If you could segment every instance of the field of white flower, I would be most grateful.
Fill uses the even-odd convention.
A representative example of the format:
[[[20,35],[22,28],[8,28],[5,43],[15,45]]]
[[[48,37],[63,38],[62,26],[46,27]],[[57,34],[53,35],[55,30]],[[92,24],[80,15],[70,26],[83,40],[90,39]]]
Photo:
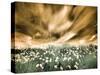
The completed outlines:
[[[53,71],[58,71],[71,70],[86,69],[97,68],[97,47],[98,46],[90,44],[92,45],[84,46],[80,46],[76,47],[76,46],[65,45],[61,46],[57,46],[49,45],[46,49],[38,48],[30,48],[22,50],[17,49],[15,50],[12,49],[12,70],[14,70],[14,72],[18,73],[35,72]],[[15,68],[14,66],[15,64]]]

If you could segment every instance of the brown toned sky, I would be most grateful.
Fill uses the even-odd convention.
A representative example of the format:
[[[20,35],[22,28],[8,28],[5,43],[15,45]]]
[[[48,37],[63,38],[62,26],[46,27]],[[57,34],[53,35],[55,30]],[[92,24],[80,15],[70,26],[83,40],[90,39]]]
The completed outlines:
[[[68,43],[76,45],[83,44],[89,44],[91,43],[96,44],[97,42],[97,9],[96,7],[86,6],[67,5],[47,4],[44,4],[30,3],[19,2],[15,3],[15,32],[12,32],[12,34],[15,34],[15,42],[16,46],[23,46],[38,45],[46,43],[54,43],[58,44],[58,43],[62,44],[64,43]],[[14,12],[11,13],[14,14]],[[13,39],[12,42],[14,42]],[[12,39],[14,38],[13,36]]]

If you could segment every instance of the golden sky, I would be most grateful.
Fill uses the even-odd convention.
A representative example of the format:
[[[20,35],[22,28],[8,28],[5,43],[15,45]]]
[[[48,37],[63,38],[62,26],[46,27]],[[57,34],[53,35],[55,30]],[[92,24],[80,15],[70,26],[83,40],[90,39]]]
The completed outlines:
[[[87,6],[69,5],[62,5],[54,4],[30,3],[18,2],[16,3],[15,4],[15,12],[12,12],[13,16],[15,16],[15,31],[11,33],[14,34],[15,34],[15,43],[25,44],[32,45],[46,43],[52,43],[50,42],[57,43],[62,43],[81,44],[92,43],[96,43],[97,41],[97,7]]]

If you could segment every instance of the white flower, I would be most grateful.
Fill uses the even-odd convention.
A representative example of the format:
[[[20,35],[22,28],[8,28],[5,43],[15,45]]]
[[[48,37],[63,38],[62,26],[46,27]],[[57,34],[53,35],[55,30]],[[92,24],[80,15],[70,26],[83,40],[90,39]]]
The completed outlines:
[[[44,68],[42,64],[39,64],[39,66],[43,69]]]
[[[47,63],[48,63],[48,60],[44,61]]]
[[[54,65],[54,68],[57,68],[57,65]]]
[[[36,67],[39,67],[39,64],[37,64]]]
[[[20,59],[20,55],[18,54],[16,54],[15,57],[16,59]]]
[[[70,58],[69,56],[68,61],[71,60],[71,56]]]
[[[47,60],[50,58],[46,57]]]
[[[66,66],[70,69],[71,69],[71,66],[70,65]]]
[[[50,58],[49,62],[52,62],[52,59]]]
[[[76,58],[79,59],[79,55],[77,53]]]
[[[76,65],[73,66],[77,69],[78,69],[78,66]]]
[[[64,57],[63,60],[64,61],[68,58],[66,57]]]
[[[40,57],[39,59],[41,60],[43,58]]]
[[[23,61],[26,62],[28,62],[29,58],[27,57],[23,57]]]
[[[55,62],[58,62],[59,57],[56,57]]]
[[[38,55],[40,53],[38,52],[35,54]]]
[[[79,63],[77,62],[74,63],[77,65],[79,65]]]
[[[17,59],[14,61],[18,62],[21,62],[21,59]]]
[[[60,69],[63,70],[63,68],[64,67],[60,66]]]

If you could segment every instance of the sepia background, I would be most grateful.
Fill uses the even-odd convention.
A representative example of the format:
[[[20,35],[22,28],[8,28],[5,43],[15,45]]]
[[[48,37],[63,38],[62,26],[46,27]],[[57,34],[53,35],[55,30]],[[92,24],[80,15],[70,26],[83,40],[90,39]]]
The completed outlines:
[[[26,3],[22,2],[21,4],[20,2],[15,4],[15,12],[13,14],[15,13],[16,14],[12,16],[15,16],[15,32],[12,32],[12,34],[13,36],[15,33],[15,40],[14,37],[12,36],[13,39],[12,40],[13,43],[15,41],[15,47],[27,47],[25,46],[31,47],[35,45],[52,44],[65,44],[78,45],[83,44],[81,45],[93,44],[97,44],[97,9],[96,7],[88,6],[70,5],[49,4],[45,4],[35,3],[36,4],[30,3]]]

